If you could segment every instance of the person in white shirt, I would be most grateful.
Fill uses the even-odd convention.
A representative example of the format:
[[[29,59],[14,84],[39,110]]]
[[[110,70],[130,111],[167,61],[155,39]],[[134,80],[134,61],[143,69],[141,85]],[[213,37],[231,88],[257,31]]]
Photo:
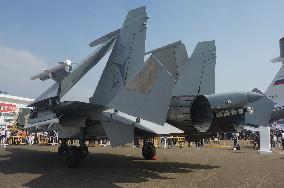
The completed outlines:
[[[9,129],[7,129],[6,132],[6,141],[5,141],[7,146],[8,145],[10,144],[8,143],[9,141],[9,139],[11,135],[11,133]]]
[[[0,133],[1,143],[1,147],[6,147],[5,143],[6,141],[6,133],[4,128],[2,128]]]

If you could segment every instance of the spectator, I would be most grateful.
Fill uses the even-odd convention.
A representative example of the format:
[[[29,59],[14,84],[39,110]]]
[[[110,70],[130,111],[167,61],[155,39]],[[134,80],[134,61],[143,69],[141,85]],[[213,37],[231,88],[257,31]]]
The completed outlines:
[[[216,136],[213,141],[213,143],[215,143],[217,145],[221,144],[220,143],[218,136]]]
[[[6,133],[4,128],[2,128],[0,133],[1,143],[1,147],[6,147],[5,143],[6,141]]]
[[[168,137],[167,139],[168,147],[169,149],[171,147],[172,149],[173,145],[173,141],[172,138]]]
[[[30,133],[28,137],[29,139],[29,145],[33,145],[34,143],[34,134],[32,132],[31,135]]]
[[[23,130],[20,134],[22,137],[24,143],[27,143],[27,135],[26,131]]]
[[[10,130],[7,130],[6,133],[6,143],[8,146],[9,137],[10,139],[11,134]]]
[[[276,134],[271,133],[273,134],[270,134],[270,136],[271,148],[275,148],[276,143],[277,139],[275,135]]]
[[[195,146],[199,149],[200,149],[200,145],[199,141],[196,140],[195,142]]]
[[[276,147],[277,139],[276,135],[274,134],[273,133],[272,139],[272,143],[273,147],[271,148],[275,148]]]
[[[57,145],[58,143],[58,132],[56,131],[54,131],[54,141]]]
[[[236,136],[235,136],[232,138],[234,142],[234,148],[236,148],[238,141],[238,140]]]

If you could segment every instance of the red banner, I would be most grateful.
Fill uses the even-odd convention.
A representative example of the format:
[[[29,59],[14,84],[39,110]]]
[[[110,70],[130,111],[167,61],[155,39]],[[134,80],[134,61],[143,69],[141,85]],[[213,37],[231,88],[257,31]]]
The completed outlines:
[[[17,106],[15,104],[3,103],[0,102],[0,112],[6,112],[7,113],[11,112],[15,112],[17,108]]]

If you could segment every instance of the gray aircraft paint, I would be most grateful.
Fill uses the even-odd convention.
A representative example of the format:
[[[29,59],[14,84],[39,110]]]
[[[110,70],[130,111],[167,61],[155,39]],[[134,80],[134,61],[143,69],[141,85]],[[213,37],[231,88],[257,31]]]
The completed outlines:
[[[264,95],[253,92],[228,92],[224,93],[221,93],[209,95],[205,95],[209,102],[212,110],[231,109],[241,107],[258,100],[259,99],[263,97],[263,96]]]
[[[99,38],[100,39],[97,39],[89,44],[90,47],[94,47],[101,44],[105,43],[109,40],[115,37],[120,33],[120,29],[118,29],[105,35],[104,36]]]
[[[215,74],[216,56],[216,52],[215,41],[206,41],[202,42],[199,42],[196,46],[188,61],[186,57],[187,55],[185,47],[182,47],[180,56],[178,56],[180,59],[178,65],[178,70],[179,78],[176,84],[175,88],[173,92],[173,96],[191,95],[191,96],[211,94],[215,93]]]
[[[132,126],[123,122],[112,119],[112,121],[108,121],[103,124],[104,129],[106,133],[106,134],[110,140],[112,147],[115,147],[126,143],[130,143],[133,142],[134,138],[134,126]]]
[[[63,79],[61,83],[60,98],[62,98],[78,81],[92,68],[112,49],[116,39],[116,36],[114,36],[103,44],[96,50],[90,55],[82,61],[82,62],[70,75]]]
[[[93,97],[90,98],[90,102],[100,105],[106,106],[110,103],[114,96],[116,96],[120,89],[125,87],[126,83],[134,76],[144,63],[145,44],[146,36],[146,24],[148,17],[146,11],[146,7],[142,7],[129,11],[128,15],[127,15],[122,27],[119,32],[119,34],[102,75],[95,91]]]
[[[163,125],[166,119],[169,103],[171,97],[171,93],[174,86],[175,80],[173,80],[171,74],[174,74],[176,72],[176,68],[166,71],[163,67],[152,55],[146,62],[146,64],[142,67],[141,72],[138,72],[132,81],[128,82],[125,88],[122,88],[109,104],[109,108],[110,107],[126,113],[158,124]],[[173,63],[168,61],[163,61],[164,64]],[[146,76],[151,74],[151,77]],[[140,75],[144,74],[145,77]]]
[[[270,121],[274,105],[274,102],[270,100],[267,96],[263,95],[260,99],[257,100],[252,102],[245,106],[246,107],[248,106],[252,108],[254,112],[250,113],[246,113],[245,116],[245,122],[247,125],[258,126],[268,126],[270,125]]]
[[[41,123],[39,127],[36,123],[29,125],[30,130],[36,131],[53,130],[59,130],[59,138],[78,138],[80,127],[85,127],[87,136],[105,136],[105,132],[114,146],[116,146],[133,140],[133,129],[134,127],[154,133],[158,134],[171,133],[181,133],[182,131],[165,123],[165,118],[168,107],[169,98],[170,98],[174,82],[173,76],[176,70],[170,70],[170,67],[176,68],[167,64],[172,62],[162,62],[157,58],[153,56],[144,64],[145,43],[146,31],[146,20],[148,19],[145,7],[141,7],[129,12],[122,28],[118,31],[113,32],[93,42],[91,46],[99,44],[103,42],[102,46],[109,44],[111,49],[115,40],[114,46],[105,70],[95,93],[94,97],[102,97],[107,96],[103,101],[90,99],[91,103],[69,102],[61,102],[58,104],[54,104],[58,110],[58,118],[53,117],[57,114],[47,111],[39,112],[45,116],[54,118]],[[65,82],[65,86],[62,91],[62,95],[72,87],[72,81],[81,78],[85,70],[89,70],[90,66],[82,66],[77,73],[74,69],[74,77],[70,77]],[[107,107],[112,107],[115,109],[125,109],[125,113],[118,111],[119,118],[115,119],[116,116],[107,112]],[[122,104],[125,106],[115,106],[125,100],[127,100],[127,104]],[[156,119],[151,119],[156,115],[161,116]],[[98,101],[106,105],[100,105],[96,104]],[[156,109],[157,112],[150,113],[152,109]],[[133,114],[140,115],[137,117],[128,115]],[[75,127],[71,122],[76,122]],[[152,120],[161,124],[153,123]],[[135,106],[135,99],[138,105]],[[142,106],[144,101],[146,106]],[[50,124],[51,120],[55,122]],[[140,121],[135,121],[140,118]],[[110,39],[108,37],[115,37]]]
[[[177,106],[172,106],[172,108],[169,119],[170,122],[174,122],[174,115],[177,119],[177,125],[185,126],[178,119],[179,117],[182,121],[185,118],[188,125],[192,123],[196,129],[203,132],[208,130],[213,119],[213,115],[206,115],[203,113],[215,113],[221,111],[233,110],[251,107],[251,109],[256,108],[262,108],[266,106],[265,110],[260,109],[254,110],[254,113],[246,113],[245,119],[248,124],[260,124],[260,121],[265,122],[260,125],[268,124],[272,112],[273,104],[268,98],[261,93],[257,92],[233,92],[214,94],[215,90],[215,75],[216,53],[215,41],[207,41],[198,43],[188,62],[186,58],[187,56],[185,48],[180,48],[180,51],[184,53],[176,57],[183,57],[178,60],[178,79],[172,96],[187,97],[189,98],[185,102],[190,109],[191,105],[187,104],[190,96],[204,95],[206,99],[198,98],[192,102],[199,103],[207,102],[208,104],[202,107],[211,109],[204,110],[198,109],[193,110],[198,114],[201,113],[203,118],[208,117],[212,117],[205,120],[206,119],[195,122],[188,121],[193,115],[191,110],[186,110],[187,116],[181,114],[184,118],[180,118],[179,114],[185,111],[184,107],[180,106],[177,113],[173,113],[173,109]]]

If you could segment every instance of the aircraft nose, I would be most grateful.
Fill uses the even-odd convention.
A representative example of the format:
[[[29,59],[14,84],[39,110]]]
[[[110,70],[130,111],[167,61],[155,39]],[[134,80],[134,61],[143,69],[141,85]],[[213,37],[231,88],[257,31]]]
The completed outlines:
[[[263,95],[258,93],[252,92],[248,92],[247,94],[247,98],[248,102],[253,102],[261,98],[262,96],[263,98]]]

